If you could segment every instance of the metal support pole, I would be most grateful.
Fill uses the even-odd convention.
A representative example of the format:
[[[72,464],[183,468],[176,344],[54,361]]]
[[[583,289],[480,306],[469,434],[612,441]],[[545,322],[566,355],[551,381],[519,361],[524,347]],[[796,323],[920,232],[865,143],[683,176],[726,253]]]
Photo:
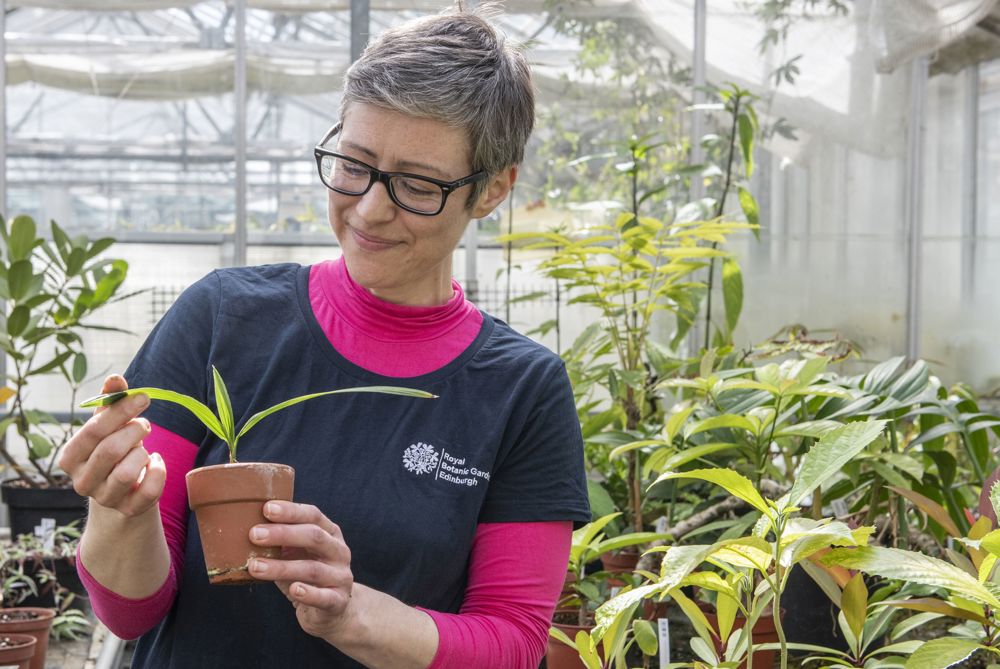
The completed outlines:
[[[706,71],[706,49],[707,15],[706,0],[694,0],[694,30],[692,56],[692,105],[699,105],[705,103]],[[691,113],[690,146],[690,164],[704,164],[704,151],[700,141],[704,133],[704,123],[705,112],[695,108]],[[694,356],[699,350],[704,337],[701,331],[701,319],[696,316],[686,338],[687,355]],[[705,197],[704,184],[700,174],[691,175],[690,198],[693,202]]]
[[[905,228],[907,232],[907,309],[906,332],[906,356],[912,360],[918,359],[920,353],[921,297],[922,206],[921,201],[923,192],[922,185],[924,155],[923,144],[928,74],[928,57],[919,57],[911,63],[910,119],[908,131],[908,147],[905,192]]]
[[[350,50],[352,63],[360,57],[367,43],[370,32],[370,0],[351,0],[351,27]]]
[[[234,91],[234,145],[236,213],[233,242],[233,266],[247,265],[247,97],[246,61],[247,57],[246,38],[246,20],[247,0],[235,0],[234,6],[235,62]]]
[[[693,90],[692,95],[692,104],[697,105],[705,103],[706,69],[706,31],[707,17],[706,0],[696,0],[694,8],[694,37],[692,57]],[[700,141],[704,133],[704,111],[696,109],[692,111],[690,140],[691,144],[690,160],[691,164],[700,164],[704,162],[704,151]],[[699,200],[704,194],[703,180],[695,174],[691,181],[691,201]]]
[[[7,5],[6,0],[0,0],[0,211],[6,218],[8,214],[7,209],[7,124],[6,101],[6,41],[5,37]]]
[[[472,302],[478,302],[477,258],[478,252],[478,219],[473,219],[469,223],[465,231],[463,242],[465,254],[465,277],[464,288],[467,299]]]
[[[961,293],[963,298],[971,298],[975,289],[976,261],[975,247],[978,230],[978,215],[979,105],[980,72],[978,63],[965,69],[965,97],[963,129],[962,172],[962,189],[961,272],[962,276]]]

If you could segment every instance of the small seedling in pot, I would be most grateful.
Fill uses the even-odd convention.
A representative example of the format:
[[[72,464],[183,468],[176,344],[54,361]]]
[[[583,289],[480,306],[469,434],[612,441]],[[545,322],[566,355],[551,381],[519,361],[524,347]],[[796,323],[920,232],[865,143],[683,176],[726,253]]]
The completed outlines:
[[[391,386],[363,386],[309,394],[293,398],[256,413],[247,420],[237,433],[234,422],[234,415],[226,386],[219,371],[213,366],[213,377],[218,416],[203,403],[189,396],[169,390],[151,387],[134,388],[100,395],[87,400],[80,405],[84,408],[110,405],[128,396],[145,393],[151,400],[163,400],[173,402],[187,409],[205,425],[207,429],[227,444],[229,452],[229,463],[237,463],[236,454],[239,440],[263,419],[281,410],[304,401],[329,395],[366,392],[398,395],[421,398],[436,398],[437,396],[427,392],[410,388]]]

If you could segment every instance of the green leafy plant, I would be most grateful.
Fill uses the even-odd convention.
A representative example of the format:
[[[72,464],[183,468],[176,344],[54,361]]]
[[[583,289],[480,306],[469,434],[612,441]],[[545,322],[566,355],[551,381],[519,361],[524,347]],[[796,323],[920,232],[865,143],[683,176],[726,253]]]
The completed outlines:
[[[929,640],[912,654],[905,665],[906,669],[945,669],[961,662],[976,652],[985,651],[994,656],[1000,656],[1000,575],[996,566],[1000,560],[1000,529],[993,529],[991,520],[982,516],[955,544],[964,547],[966,555],[950,549],[946,550],[947,561],[909,550],[876,546],[834,550],[822,558],[823,563],[859,570],[872,575],[923,585],[933,589],[938,593],[928,597],[882,602],[886,605],[920,612],[925,617],[948,616],[962,622],[950,630],[950,636]],[[921,508],[937,517],[942,524],[949,525],[949,520],[943,509],[934,507],[928,500],[921,500]],[[988,495],[995,512],[1000,507],[1000,484],[995,484]],[[958,530],[951,525],[949,532]]]
[[[117,295],[129,268],[124,260],[99,257],[115,243],[110,237],[91,241],[86,236],[69,237],[55,222],[51,222],[51,241],[43,238],[30,216],[18,216],[9,223],[0,216],[0,300],[4,301],[0,331],[0,349],[12,364],[5,381],[10,384],[0,387],[0,403],[9,403],[5,412],[0,415],[0,456],[21,482],[33,487],[58,485],[61,481],[54,469],[58,450],[68,440],[79,421],[72,415],[77,389],[87,376],[88,366],[81,333],[88,330],[125,332],[121,329],[93,324],[89,319],[101,309],[131,295]],[[43,376],[57,374],[64,378],[72,393],[69,425],[64,425],[49,413],[32,407],[30,392],[32,382]],[[11,425],[26,443],[31,467],[25,467],[19,460],[6,436]]]
[[[748,669],[752,669],[753,650],[752,629],[757,620],[769,610],[779,637],[782,669],[788,666],[788,649],[781,624],[781,598],[792,566],[831,546],[857,546],[866,544],[873,528],[865,527],[854,529],[839,521],[796,517],[798,506],[847,462],[881,434],[885,421],[847,423],[829,431],[818,440],[803,458],[795,481],[790,490],[776,500],[765,498],[747,478],[734,471],[719,469],[662,472],[658,480],[693,479],[712,483],[749,505],[760,514],[751,534],[743,537],[724,539],[709,545],[669,546],[650,550],[664,552],[659,575],[644,584],[618,595],[598,609],[594,636],[596,641],[621,621],[620,617],[645,598],[670,593],[691,621],[698,635],[692,642],[692,648],[707,664],[691,666],[722,666],[746,658]],[[687,584],[718,593],[720,603],[720,629],[713,629],[695,604],[679,590]],[[732,621],[738,612],[744,616],[747,624],[733,632]],[[720,571],[694,571],[705,561]],[[718,640],[725,651],[721,658],[715,650]]]
[[[227,445],[231,464],[237,462],[236,455],[239,440],[263,419],[283,409],[308,400],[331,395],[362,392],[390,394],[422,398],[436,398],[437,396],[427,392],[410,388],[391,386],[369,386],[341,389],[304,395],[287,400],[251,415],[237,431],[234,421],[234,414],[226,386],[219,371],[213,366],[213,382],[218,415],[197,399],[174,391],[151,387],[144,387],[103,394],[86,400],[80,406],[84,408],[110,405],[128,396],[139,394],[147,395],[151,400],[162,400],[176,403],[189,411],[204,424],[206,428]]]

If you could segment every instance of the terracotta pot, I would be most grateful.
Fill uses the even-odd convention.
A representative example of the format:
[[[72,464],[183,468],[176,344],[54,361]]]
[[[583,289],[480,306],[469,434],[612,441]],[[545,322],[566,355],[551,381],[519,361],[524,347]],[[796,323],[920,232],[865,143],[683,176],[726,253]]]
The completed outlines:
[[[186,475],[189,503],[196,516],[210,584],[245,584],[257,582],[248,572],[249,560],[254,557],[280,558],[280,547],[260,547],[250,542],[249,531],[255,525],[268,522],[263,515],[263,504],[270,500],[292,500],[295,470],[286,465],[271,463],[231,463],[194,469]]]
[[[611,553],[605,553],[600,556],[604,571],[615,573],[624,573],[631,574],[637,566],[640,557],[638,552],[615,552]]]
[[[0,637],[28,635],[38,643],[31,646],[30,652],[23,657],[31,657],[30,664],[23,665],[32,669],[44,669],[51,625],[56,613],[54,609],[33,607],[0,608]],[[12,663],[6,663],[0,659],[0,667]]]
[[[2,633],[0,637],[0,667],[14,669],[35,669],[36,665],[34,659],[38,642],[35,637],[28,634],[15,634]],[[43,667],[42,663],[36,667]]]
[[[752,640],[755,647],[767,643],[777,643],[779,640],[770,610],[767,610],[757,621],[752,630]],[[758,650],[753,653],[753,669],[773,669],[778,654],[778,650]],[[711,607],[699,605],[712,627],[718,630],[718,620],[714,611]],[[746,619],[738,613],[733,624],[733,630],[742,628],[746,623]],[[716,651],[720,656],[725,652],[725,647],[719,639],[715,639]],[[745,659],[739,666],[739,669],[746,669],[747,663]]]
[[[642,603],[643,619],[650,621],[655,621],[660,618],[666,618],[669,607],[672,600],[668,599],[664,601],[655,601],[652,599],[644,599]]]

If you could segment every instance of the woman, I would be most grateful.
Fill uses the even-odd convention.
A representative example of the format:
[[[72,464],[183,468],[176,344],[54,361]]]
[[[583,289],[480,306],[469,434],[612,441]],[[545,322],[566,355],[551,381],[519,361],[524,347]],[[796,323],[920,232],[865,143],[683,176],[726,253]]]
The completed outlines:
[[[132,666],[139,667],[536,667],[545,647],[548,624],[564,576],[572,525],[589,520],[579,426],[568,378],[558,357],[470,305],[451,276],[452,253],[471,219],[487,215],[510,194],[533,122],[533,96],[527,63],[481,17],[460,10],[395,27],[373,42],[346,75],[340,121],[315,150],[320,177],[329,190],[329,219],[343,251],[342,259],[308,267],[281,265],[216,271],[188,289],[155,328],[124,375],[107,379],[103,391],[150,385],[179,390],[211,404],[210,366],[215,365],[227,380],[234,406],[250,413],[292,396],[337,387],[389,383],[426,389],[441,397],[434,401],[375,395],[349,395],[302,404],[260,424],[241,447],[240,459],[284,462],[297,468],[295,502],[266,504],[269,525],[253,528],[253,542],[283,547],[282,560],[253,559],[251,574],[278,587],[225,588],[208,586],[196,527],[185,503],[184,474],[193,467],[225,461],[225,448],[180,408],[135,395],[94,415],[65,448],[60,464],[91,504],[77,562],[98,616],[119,636],[140,637]]]

